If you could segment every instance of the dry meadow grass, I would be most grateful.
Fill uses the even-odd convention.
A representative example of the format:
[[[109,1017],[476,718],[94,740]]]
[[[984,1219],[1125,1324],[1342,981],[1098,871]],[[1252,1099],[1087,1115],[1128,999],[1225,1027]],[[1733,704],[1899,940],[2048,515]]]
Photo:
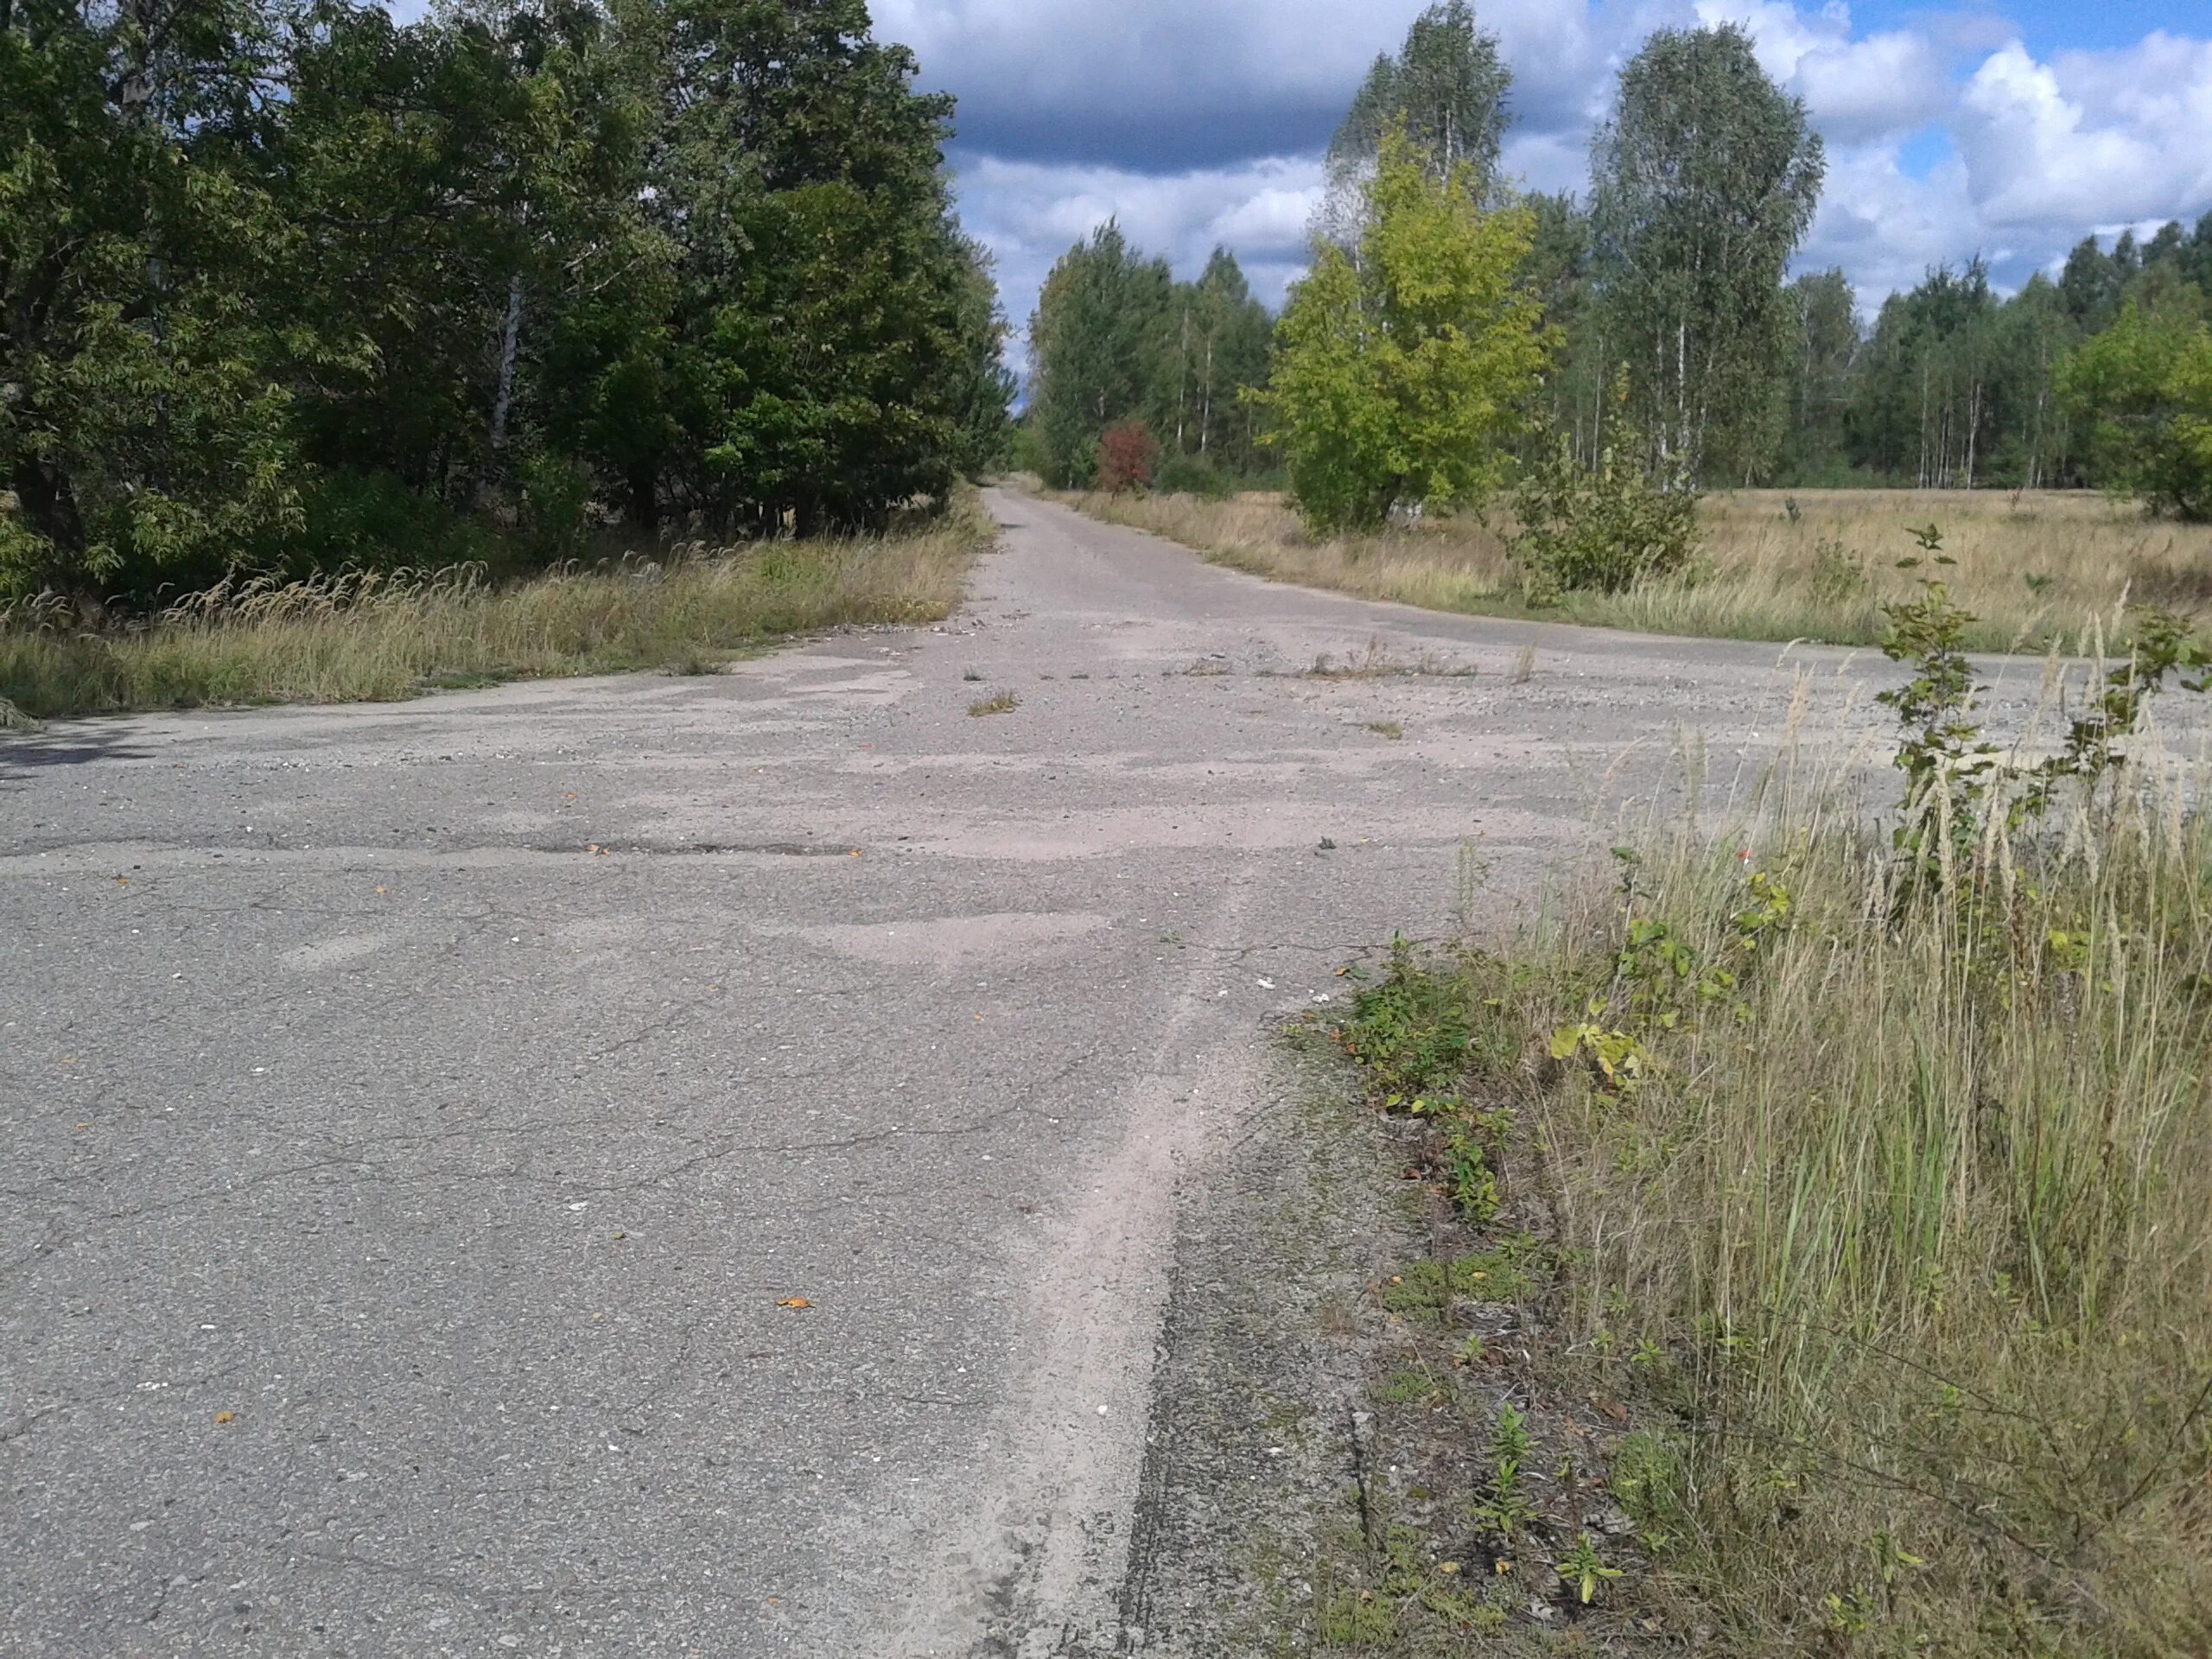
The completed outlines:
[[[1436,518],[1372,536],[1313,541],[1280,495],[1249,493],[1217,503],[1187,496],[1061,496],[1097,518],[1158,533],[1223,564],[1267,577],[1452,612],[1525,616],[1689,635],[1868,645],[1880,636],[1884,601],[1913,596],[1918,574],[1897,562],[1921,556],[1910,530],[1932,524],[1942,529],[1952,595],[1976,616],[1970,644],[1980,650],[2077,649],[2088,631],[2101,627],[2110,645],[2126,637],[2118,619],[2127,603],[2156,602],[2189,612],[2212,600],[2212,527],[2148,520],[2134,507],[2091,493],[1984,493],[1846,490],[1734,492],[1707,499],[1705,555],[1689,579],[1655,582],[1621,594],[1571,594],[1557,607],[1531,609],[1509,551],[1507,513]]]
[[[1351,1013],[1355,1054],[1444,1058],[1419,1083],[1427,1113],[1526,1128],[1541,1145],[1540,1202],[1508,1211],[1501,1230],[1536,1220],[1557,1276],[1541,1309],[1535,1373],[1609,1444],[1596,1471],[1635,1524],[1620,1592],[1702,1651],[1824,1659],[1913,1654],[2149,1659],[2212,1648],[2212,817],[2191,809],[2207,779],[2150,742],[2142,764],[2062,794],[2050,818],[2018,826],[1998,807],[1941,881],[1900,859],[1830,756],[1789,756],[1718,841],[1692,823],[1624,823],[1633,862],[1561,868],[1545,906],[1494,953],[1401,953]]]
[[[186,598],[143,626],[89,632],[65,626],[54,608],[32,601],[0,612],[0,703],[33,717],[224,704],[395,700],[442,687],[639,669],[709,673],[741,651],[783,635],[841,625],[917,622],[944,617],[957,602],[971,558],[995,533],[979,505],[970,500],[924,529],[886,537],[678,551],[658,559],[571,567],[506,586],[492,585],[473,567],[431,573],[352,574],[281,585],[247,582]]]

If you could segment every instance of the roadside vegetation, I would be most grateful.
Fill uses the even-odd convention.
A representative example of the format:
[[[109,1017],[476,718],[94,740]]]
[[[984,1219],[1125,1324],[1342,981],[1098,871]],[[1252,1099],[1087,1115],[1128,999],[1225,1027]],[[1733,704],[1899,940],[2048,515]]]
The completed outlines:
[[[2082,684],[2032,750],[1982,728],[1961,613],[1943,582],[1924,576],[1914,598],[1891,605],[1885,648],[1914,670],[1897,691],[1899,806],[1876,823],[1834,772],[1786,757],[1747,823],[1717,841],[1693,827],[1640,833],[1556,894],[1545,923],[1492,950],[1398,948],[1335,1031],[1380,1107],[1427,1126],[1424,1176],[1480,1243],[1408,1271],[1377,1294],[1480,1336],[1487,1302],[1517,1304],[1527,1363],[1495,1375],[1490,1429],[1467,1431],[1463,1493],[1412,1554],[1557,1573],[1659,1630],[1747,1654],[2158,1655],[2203,1651],[2212,1632],[2212,823],[2196,805],[2202,776],[2169,760],[2154,738],[2158,701],[2212,690],[2205,658],[2171,614],[2139,618],[2136,653]],[[1578,1489],[1530,1446],[1569,1444],[1583,1433]],[[1502,1256],[1516,1274],[1510,1296],[1469,1276]],[[1427,1370],[1380,1382],[1377,1396],[1438,1387]],[[1627,1521],[1616,1538],[1586,1523],[1611,1506]]]
[[[60,607],[32,601],[0,608],[0,705],[33,718],[222,704],[385,700],[512,678],[659,669],[679,673],[708,673],[749,647],[797,632],[842,625],[910,623],[942,619],[957,604],[969,563],[996,532],[972,493],[946,516],[886,535],[673,550],[657,558],[572,564],[500,585],[476,566],[229,582],[177,602],[141,625],[81,630]]]
[[[1535,581],[1517,558],[1511,508],[1396,522],[1365,533],[1313,536],[1281,494],[1249,492],[1224,501],[1160,493],[1057,495],[1094,518],[1164,536],[1216,563],[1265,577],[1444,610],[1715,637],[1872,645],[1881,638],[1884,603],[1909,596],[1925,562],[1911,531],[1938,523],[1953,590],[1974,616],[1968,645],[1979,651],[2086,650],[2093,626],[2115,649],[2128,637],[2127,605],[2142,601],[2190,610],[2212,601],[2212,526],[2146,518],[2136,506],[2088,492],[2022,493],[1840,490],[1732,492],[1706,496],[1697,505],[1695,557],[1672,575],[1648,575],[1615,591]]]
[[[213,0],[188,6],[22,0],[0,9],[0,695],[48,712],[219,701],[400,696],[428,681],[694,661],[790,628],[941,613],[976,525],[887,536],[997,458],[1012,388],[988,260],[957,221],[945,156],[952,100],[918,89],[912,53],[874,38],[862,0],[776,7],[721,0],[442,3],[406,23],[376,4]],[[635,549],[627,569],[589,562]]]
[[[1415,603],[1694,633],[1872,642],[1908,524],[1946,524],[1982,647],[2038,646],[2127,597],[2182,604],[2204,597],[2212,543],[2212,220],[2079,244],[2056,281],[2040,275],[2000,300],[1980,262],[1934,270],[1866,324],[1841,270],[1789,275],[1817,208],[1827,160],[1803,105],[1766,75],[1743,28],[1658,29],[1621,68],[1611,115],[1593,141],[1587,198],[1526,193],[1499,170],[1511,75],[1468,4],[1447,0],[1419,16],[1398,52],[1376,60],[1332,144],[1307,275],[1291,288],[1268,350],[1255,352],[1256,320],[1226,252],[1189,289],[1108,224],[1054,267],[1033,320],[1033,397],[1014,445],[1019,465],[1100,516],[1160,531],[1242,569]]]

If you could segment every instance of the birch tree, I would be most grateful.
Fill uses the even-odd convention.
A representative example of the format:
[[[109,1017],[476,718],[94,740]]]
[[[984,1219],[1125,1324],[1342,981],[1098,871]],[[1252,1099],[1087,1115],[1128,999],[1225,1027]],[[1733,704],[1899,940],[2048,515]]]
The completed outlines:
[[[1698,480],[1711,462],[1726,476],[1754,470],[1774,448],[1786,382],[1775,367],[1786,360],[1791,310],[1781,286],[1789,261],[1811,225],[1825,167],[1821,142],[1808,128],[1802,102],[1781,92],[1758,66],[1747,33],[1726,24],[1714,29],[1658,31],[1622,72],[1614,114],[1593,142],[1593,228],[1611,347],[1625,367],[1637,428],[1648,435],[1655,471],[1685,483]]]
[[[1316,235],[1357,252],[1366,181],[1371,177],[1386,134],[1402,133],[1414,160],[1438,184],[1458,176],[1478,200],[1494,191],[1511,78],[1494,35],[1480,29],[1466,0],[1430,5],[1412,24],[1399,53],[1376,57],[1326,152],[1327,190],[1314,226]]]

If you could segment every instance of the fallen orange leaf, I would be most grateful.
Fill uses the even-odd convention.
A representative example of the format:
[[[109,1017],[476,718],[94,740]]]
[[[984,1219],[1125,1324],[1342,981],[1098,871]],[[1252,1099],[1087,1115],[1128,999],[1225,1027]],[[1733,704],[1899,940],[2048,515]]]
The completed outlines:
[[[214,1414],[213,1422],[219,1426],[226,1426],[235,1421],[235,1413],[226,1409]]]
[[[777,1306],[786,1309],[803,1310],[810,1308],[812,1305],[808,1299],[802,1297],[794,1297],[778,1300]]]

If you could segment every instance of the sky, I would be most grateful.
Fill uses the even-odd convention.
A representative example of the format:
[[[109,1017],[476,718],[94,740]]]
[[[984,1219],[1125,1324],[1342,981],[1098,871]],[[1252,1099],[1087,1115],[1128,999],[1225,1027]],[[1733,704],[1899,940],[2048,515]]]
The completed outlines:
[[[1749,29],[1768,73],[1804,100],[1827,146],[1827,184],[1798,269],[1844,268],[1868,311],[1936,263],[1983,255],[2005,289],[2056,263],[2087,232],[2110,235],[2212,213],[2212,0],[1474,0],[1479,24],[1497,35],[1514,76],[1503,166],[1530,188],[1582,190],[1592,128],[1605,118],[1618,68],[1654,28],[1735,22]],[[958,95],[955,163],[963,221],[994,252],[1008,318],[1020,328],[1053,259],[1111,214],[1139,246],[1194,276],[1216,244],[1229,245],[1271,306],[1300,270],[1326,142],[1370,61],[1397,46],[1424,0],[874,0],[877,35],[914,48],[923,86]]]

